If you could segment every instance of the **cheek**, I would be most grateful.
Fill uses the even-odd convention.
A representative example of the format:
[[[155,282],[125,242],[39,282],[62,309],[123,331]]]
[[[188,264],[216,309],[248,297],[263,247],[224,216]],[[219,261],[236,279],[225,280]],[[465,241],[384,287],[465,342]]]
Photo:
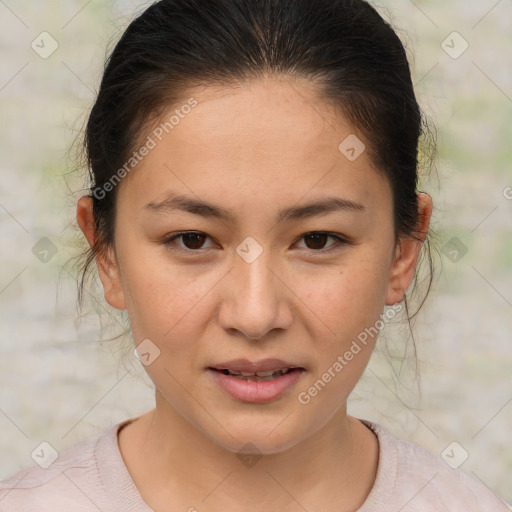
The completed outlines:
[[[314,340],[312,347],[315,354],[309,377],[297,394],[297,402],[304,407],[310,417],[315,417],[319,426],[325,421],[327,412],[331,415],[341,404],[345,403],[361,376],[369,361],[379,334],[380,320],[384,307],[385,280],[382,275],[382,269],[374,261],[359,259],[357,264],[342,269],[338,269],[321,281],[316,280],[316,286],[304,292],[307,308],[315,313],[310,318],[315,317],[312,333]]]
[[[372,255],[372,251],[368,249],[367,254],[361,251],[347,259],[339,266],[302,276],[293,280],[295,284],[294,289],[298,297],[303,298],[304,306],[311,311],[311,315],[318,318],[319,323],[328,335],[327,339],[347,341],[347,337],[356,335],[369,324],[373,324],[382,312],[384,307],[387,287],[386,270],[383,260],[379,261]]]
[[[309,317],[315,318],[312,336],[314,340],[315,363],[311,370],[311,375],[297,398],[299,403],[308,407],[309,413],[324,417],[321,411],[325,404],[330,404],[325,410],[332,411],[346,400],[360,378],[370,358],[379,334],[380,319],[384,309],[386,286],[386,261],[375,259],[376,252],[371,248],[367,251],[361,251],[345,261],[344,265],[325,273],[318,273],[302,291],[307,308],[315,313]]]
[[[139,258],[134,256],[125,262],[123,270],[125,277],[123,284],[127,298],[127,308],[129,313],[131,326],[135,339],[152,338],[156,340],[163,340],[184,329],[193,327],[198,322],[191,322],[190,317],[197,315],[196,308],[207,290],[213,286],[213,278],[207,280],[195,277],[188,271],[183,271],[179,268],[160,263],[149,264],[149,259]],[[147,265],[141,265],[139,261],[148,261]]]

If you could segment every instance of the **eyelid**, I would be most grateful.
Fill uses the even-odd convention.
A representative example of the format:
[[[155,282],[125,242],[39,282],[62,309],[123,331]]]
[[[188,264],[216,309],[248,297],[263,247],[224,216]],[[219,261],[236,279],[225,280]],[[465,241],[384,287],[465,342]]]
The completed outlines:
[[[314,234],[326,235],[336,240],[336,242],[325,249],[319,249],[317,250],[305,248],[298,249],[301,251],[305,251],[309,253],[325,254],[338,249],[342,246],[347,245],[355,245],[355,242],[351,238],[341,234],[327,231],[309,231],[302,234],[294,244],[308,236]],[[160,243],[174,251],[191,254],[195,253],[202,254],[203,249],[189,249],[178,246],[172,243],[177,239],[184,235],[191,234],[203,235],[210,239],[212,238],[207,234],[199,231],[182,231],[165,236],[160,242]]]
[[[204,249],[200,249],[194,250],[181,247],[173,243],[175,239],[182,237],[184,235],[191,234],[204,235],[211,240],[211,237],[204,232],[196,231],[185,231],[181,232],[175,233],[165,236],[160,242],[160,243],[165,246],[174,251],[178,252],[191,254],[196,253],[201,254]]]
[[[354,245],[354,242],[350,238],[338,233],[336,233],[325,231],[310,231],[305,233],[298,238],[298,241],[302,240],[308,235],[314,234],[325,235],[336,240],[336,242],[324,249],[314,250],[315,249],[302,248],[298,250],[300,250],[315,254],[325,254],[337,250],[343,246],[348,245]]]

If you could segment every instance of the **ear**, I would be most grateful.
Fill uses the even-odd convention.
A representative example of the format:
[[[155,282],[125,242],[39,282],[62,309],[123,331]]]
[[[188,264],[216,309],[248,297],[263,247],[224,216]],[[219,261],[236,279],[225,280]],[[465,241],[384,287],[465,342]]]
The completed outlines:
[[[432,199],[427,193],[418,193],[418,205],[419,217],[416,234],[419,239],[404,237],[400,239],[395,251],[395,255],[393,264],[390,270],[390,275],[386,300],[386,305],[392,305],[401,301],[413,279],[419,255],[425,239],[427,235],[430,223],[433,205]]]
[[[114,252],[110,247],[108,249],[97,252],[95,257],[98,270],[103,285],[105,300],[112,306],[117,309],[126,309],[126,306],[119,268]],[[91,196],[83,196],[78,200],[76,214],[77,222],[89,243],[93,248],[97,235],[94,221],[93,210],[93,201]]]

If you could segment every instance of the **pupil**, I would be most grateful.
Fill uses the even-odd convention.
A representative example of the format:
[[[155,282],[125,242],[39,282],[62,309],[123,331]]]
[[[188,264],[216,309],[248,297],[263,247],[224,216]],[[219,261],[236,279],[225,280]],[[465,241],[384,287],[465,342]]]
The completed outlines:
[[[325,240],[324,240],[328,235],[320,233],[318,233],[314,234],[306,235],[306,240],[313,240],[313,244],[318,243],[320,237],[320,242],[323,240],[324,243],[320,243],[320,246],[321,247],[309,247],[309,244],[305,244],[310,248],[316,249],[321,248],[325,245]]]
[[[203,241],[200,240],[205,236],[198,233],[189,233],[182,235],[182,237],[186,247],[190,249],[197,249],[201,247],[203,242]],[[192,244],[186,242],[190,240],[191,237],[192,239]],[[198,241],[198,237],[199,239],[199,244]]]

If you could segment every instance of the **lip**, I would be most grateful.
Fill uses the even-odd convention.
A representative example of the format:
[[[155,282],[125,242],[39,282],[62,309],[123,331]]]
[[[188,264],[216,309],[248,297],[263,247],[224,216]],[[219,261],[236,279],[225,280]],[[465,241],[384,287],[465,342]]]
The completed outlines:
[[[236,359],[213,365],[209,367],[215,370],[221,370],[226,369],[234,371],[239,371],[255,373],[289,368],[297,368],[304,369],[299,363],[291,362],[275,358],[270,358],[258,361],[251,361],[247,359]]]
[[[279,399],[297,383],[301,376],[306,370],[300,365],[284,361],[280,359],[267,359],[255,362],[252,362],[246,359],[236,359],[212,366],[208,367],[207,370],[217,385],[225,392],[233,398],[239,401],[251,403],[264,403]],[[283,369],[292,368],[292,370],[283,375],[274,378],[270,380],[254,381],[241,379],[224,373],[220,370],[228,369],[233,371],[248,372],[252,373]]]

